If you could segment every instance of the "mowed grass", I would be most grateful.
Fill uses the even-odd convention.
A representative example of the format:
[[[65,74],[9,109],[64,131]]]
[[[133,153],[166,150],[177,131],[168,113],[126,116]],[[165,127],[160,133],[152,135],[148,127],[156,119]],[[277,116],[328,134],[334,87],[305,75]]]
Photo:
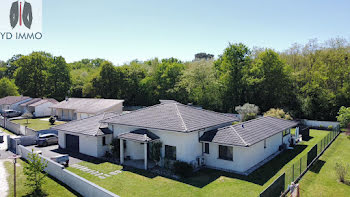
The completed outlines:
[[[204,169],[197,172],[189,178],[180,180],[175,180],[164,177],[142,170],[138,170],[124,171],[120,174],[102,179],[71,167],[67,169],[121,196],[207,196],[242,196],[246,197],[251,196],[257,196],[282,173],[301,157],[306,154],[319,141],[328,134],[328,131],[310,130],[310,135],[313,137],[308,141],[303,142],[292,150],[287,150],[248,176],[244,176],[216,170],[208,169]],[[81,162],[79,164],[104,173],[108,173],[117,170],[122,170],[122,166],[106,162],[98,163]]]
[[[46,177],[43,186],[43,191],[48,195],[46,196],[59,197],[71,197],[76,196],[75,194],[62,185],[61,185],[54,180],[48,177]],[[31,189],[25,185],[26,181],[26,177],[23,172],[23,167],[26,163],[22,160],[19,159],[18,162],[19,166],[16,167],[16,196],[31,196]],[[14,196],[13,191],[13,184],[14,174],[13,163],[8,161],[5,162],[5,167],[7,172],[9,176],[7,178],[9,186],[8,197]]]
[[[335,166],[338,161],[344,164],[350,165],[350,139],[344,134],[339,135],[337,139],[333,143],[325,152],[320,158],[318,162],[310,169],[302,179],[300,183],[301,191],[301,196],[313,197],[332,196],[343,197],[350,196],[350,170],[346,178],[347,184],[342,183],[337,180],[337,176],[335,170]]]
[[[52,124],[48,121],[43,120],[39,119],[28,119],[28,125],[27,123],[27,119],[22,119],[18,120],[12,120],[12,122],[20,124],[28,127],[29,128],[36,130],[36,131],[41,130],[49,129],[50,127],[61,124],[63,124],[66,122],[60,121],[56,121],[54,125],[50,125]]]

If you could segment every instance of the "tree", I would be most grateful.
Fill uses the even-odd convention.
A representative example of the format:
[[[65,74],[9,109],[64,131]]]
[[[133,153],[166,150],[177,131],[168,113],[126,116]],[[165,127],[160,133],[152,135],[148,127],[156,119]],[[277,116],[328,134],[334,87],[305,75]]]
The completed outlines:
[[[22,115],[25,119],[26,117],[27,123],[26,121],[27,126],[29,124],[28,119],[32,118],[33,116],[33,114],[29,112],[27,112]]]
[[[289,120],[292,120],[292,117],[287,113],[285,113],[283,109],[278,109],[280,108],[274,109],[276,108],[271,108],[271,109],[264,113],[264,116],[276,117],[277,118]]]
[[[19,95],[17,86],[10,80],[7,78],[1,78],[0,81],[0,98],[2,98],[8,96],[15,96]]]
[[[346,107],[342,106],[339,110],[337,118],[337,121],[340,122],[340,126],[343,128],[344,128],[348,126],[350,126],[350,107]]]
[[[197,62],[190,63],[188,67],[185,71],[179,82],[176,86],[178,93],[182,88],[187,92],[184,94],[189,102],[202,106],[203,108],[215,110],[220,110],[222,106],[222,102],[220,96],[220,85],[218,80],[215,76],[215,73],[213,61],[195,61]]]
[[[236,106],[235,109],[241,116],[241,120],[244,121],[250,120],[255,118],[259,112],[259,107],[253,104],[247,103],[246,103],[242,106]]]
[[[34,153],[32,149],[32,153],[28,153],[28,162],[24,167],[24,173],[26,177],[27,180],[25,184],[32,189],[32,192],[33,196],[42,196],[43,192],[42,189],[42,185],[44,182],[47,175],[44,171],[47,166],[47,161],[46,161],[39,156],[39,154]]]
[[[266,111],[273,107],[281,107],[285,106],[290,103],[293,103],[294,98],[292,90],[292,84],[288,74],[289,70],[285,63],[282,61],[277,53],[270,49],[266,49],[266,50],[260,53],[259,54],[252,65],[247,76],[247,83],[249,84],[250,96],[251,96],[250,101],[254,101],[261,109],[262,111]]]
[[[251,65],[251,60],[250,56],[251,52],[248,47],[241,43],[235,44],[230,43],[221,56],[219,56],[219,59],[214,62],[215,68],[221,84],[222,89],[222,93],[223,107],[222,111],[227,111],[231,112],[234,111],[234,107],[247,101],[245,94],[247,90],[247,85],[245,81],[245,76]]]
[[[43,54],[39,52],[34,52],[27,56],[23,56],[14,63],[18,68],[15,73],[15,82],[18,87],[21,94],[36,98],[39,97],[45,97],[46,95],[47,81],[48,75],[47,71],[50,60],[48,56]]]
[[[68,92],[71,86],[71,78],[69,68],[63,57],[59,56],[60,57],[54,57],[51,64],[50,64],[48,68],[47,89],[47,96],[59,100],[63,100],[67,95],[68,97]]]

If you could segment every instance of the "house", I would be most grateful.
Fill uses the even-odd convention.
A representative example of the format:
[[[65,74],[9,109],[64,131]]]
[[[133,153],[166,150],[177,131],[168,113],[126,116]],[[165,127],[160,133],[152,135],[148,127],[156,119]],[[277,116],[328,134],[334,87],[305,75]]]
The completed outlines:
[[[32,103],[28,105],[28,109],[32,112],[35,117],[43,117],[50,116],[52,111],[51,106],[52,106],[58,103],[58,101],[54,99],[50,98],[44,98],[46,99],[42,99],[36,102]]]
[[[89,117],[105,112],[112,112],[121,113],[123,109],[123,104],[124,100],[108,99],[103,99],[83,98],[68,98],[61,102],[51,106],[52,114],[56,116],[61,120],[77,120]]]
[[[2,111],[10,109],[14,110],[21,111],[20,103],[21,104],[31,100],[32,98],[24,96],[6,96],[8,97],[1,98],[0,101],[0,112],[4,112]]]
[[[233,125],[237,121],[236,117],[173,102],[166,102],[160,104],[123,114],[109,113],[71,122],[63,125],[55,126],[59,133],[59,142],[61,147],[74,150],[92,156],[103,156],[105,152],[109,150],[108,144],[115,138],[119,139],[120,162],[126,165],[133,161],[142,163],[142,168],[147,169],[150,163],[150,151],[154,143],[161,142],[161,165],[178,160],[189,163],[195,167],[205,166],[209,168],[219,169],[244,174],[248,174],[255,169],[278,154],[290,144],[291,140],[290,128],[297,126],[296,122],[270,117],[263,117]]]
[[[79,152],[88,155],[96,157],[101,157],[105,155],[106,151],[109,151],[109,145],[112,141],[113,135],[112,131],[108,129],[108,125],[100,122],[101,120],[117,115],[113,113],[104,113],[82,119],[71,121],[67,123],[55,126],[51,128],[58,131],[59,142],[58,142],[60,147],[68,150],[74,152]]]

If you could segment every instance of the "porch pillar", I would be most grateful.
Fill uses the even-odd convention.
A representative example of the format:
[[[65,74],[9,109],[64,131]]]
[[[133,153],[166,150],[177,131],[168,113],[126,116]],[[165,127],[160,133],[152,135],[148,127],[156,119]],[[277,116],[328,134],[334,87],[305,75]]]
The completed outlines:
[[[124,140],[122,139],[120,139],[120,164],[123,164],[124,162]]]
[[[148,161],[147,154],[147,142],[145,142],[144,145],[144,169],[147,170],[147,166],[148,162],[146,161]]]

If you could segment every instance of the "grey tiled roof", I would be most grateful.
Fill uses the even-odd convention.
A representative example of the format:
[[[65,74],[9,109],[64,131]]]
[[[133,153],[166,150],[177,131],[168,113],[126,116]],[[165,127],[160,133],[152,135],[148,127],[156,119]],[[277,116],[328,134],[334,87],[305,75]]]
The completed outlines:
[[[25,107],[37,102],[43,100],[40,98],[34,98],[24,103],[23,103],[19,105]]]
[[[238,124],[229,126],[215,130],[210,131],[206,132],[200,137],[200,141],[231,145],[242,146],[250,146],[255,144],[276,134],[283,131],[283,130],[297,126],[297,122],[282,119],[271,117],[262,117],[248,121]]]
[[[4,105],[10,105],[20,102],[24,100],[30,99],[30,97],[22,96],[6,96],[8,97],[1,98],[0,101],[0,105],[6,104]]]
[[[43,99],[39,101],[33,103],[28,106],[33,107],[35,107],[45,103],[50,102],[54,104],[56,104],[59,102],[56,100],[51,98],[49,99]]]
[[[159,137],[153,133],[145,129],[137,129],[139,130],[132,131],[128,133],[123,133],[118,135],[118,138],[122,139],[126,139],[131,140],[142,142],[146,142],[154,140],[159,139]]]
[[[221,113],[200,109],[192,107],[178,103],[163,103],[160,104],[127,113],[127,114],[118,115],[109,119],[102,120],[103,122],[124,125],[133,126],[141,128],[148,128],[182,132],[189,132],[210,127],[223,124],[229,124],[237,120],[237,118],[227,116]]]
[[[113,113],[102,113],[104,114],[100,114],[83,119],[77,120],[72,121],[67,123],[55,126],[51,128],[60,131],[66,131],[72,133],[87,135],[94,136],[96,136],[113,133],[107,128],[107,124],[99,123],[102,119],[111,117],[116,115]]]
[[[75,112],[88,113],[99,113],[112,107],[125,101],[124,100],[108,99],[103,99],[83,98],[70,98],[67,100],[65,100],[59,103],[52,106],[51,108],[66,109],[73,109],[77,111]]]

